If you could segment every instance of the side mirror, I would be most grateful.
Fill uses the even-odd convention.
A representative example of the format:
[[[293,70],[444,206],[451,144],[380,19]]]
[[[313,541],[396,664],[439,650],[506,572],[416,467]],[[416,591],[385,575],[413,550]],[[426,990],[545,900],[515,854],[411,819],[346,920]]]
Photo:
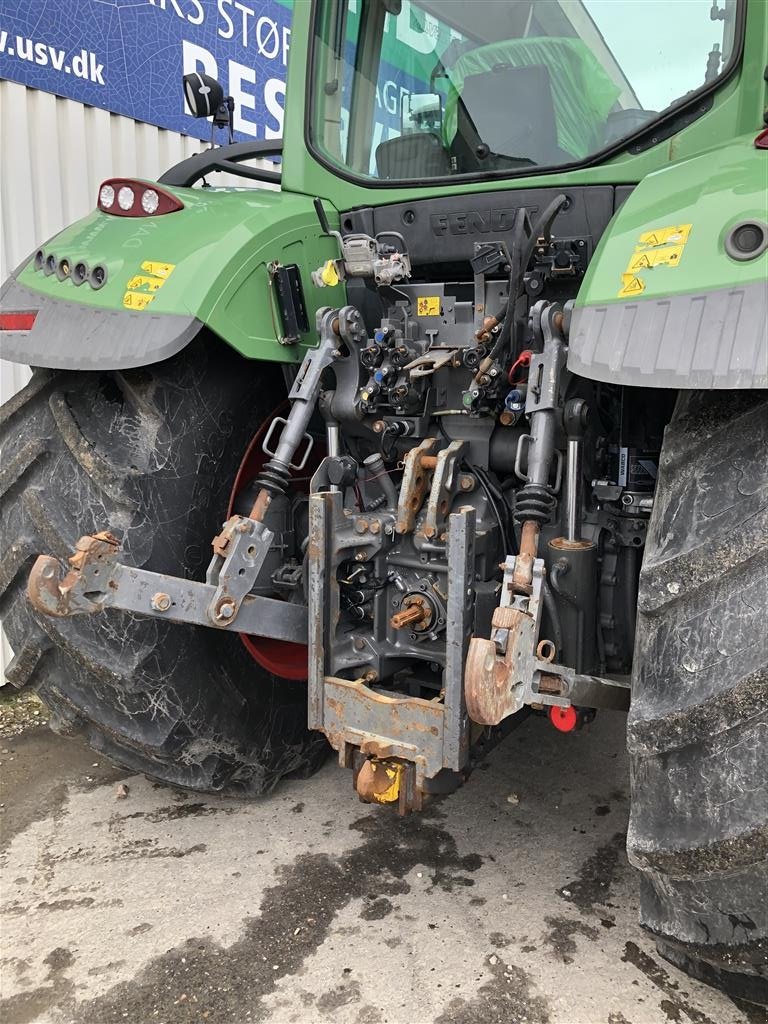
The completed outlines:
[[[439,135],[442,129],[442,96],[438,93],[410,93],[404,94],[401,105],[401,131],[403,135],[415,132],[430,132]]]
[[[212,77],[198,72],[194,72],[183,76],[183,83],[186,102],[193,117],[198,118],[205,118],[215,115],[225,101],[223,87]]]

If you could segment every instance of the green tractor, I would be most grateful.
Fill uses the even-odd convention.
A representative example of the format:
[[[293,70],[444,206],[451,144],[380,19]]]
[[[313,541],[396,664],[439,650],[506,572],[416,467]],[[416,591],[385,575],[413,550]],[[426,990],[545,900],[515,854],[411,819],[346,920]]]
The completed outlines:
[[[165,783],[202,791],[264,793],[282,777],[312,771],[333,747],[362,799],[408,812],[460,785],[483,752],[534,713],[568,734],[605,709],[627,711],[632,794],[628,855],[641,874],[641,918],[667,959],[753,1002],[766,1001],[768,936],[768,635],[768,249],[766,93],[768,6],[760,0],[670,0],[662,6],[627,0],[319,0],[295,5],[284,142],[235,143],[204,151],[151,182],[115,178],[102,184],[95,211],[39,247],[1,288],[0,356],[36,368],[30,384],[2,408],[0,612],[15,653],[7,679],[39,690],[57,731],[81,733],[101,755]],[[192,112],[226,128],[232,107],[215,80],[194,72],[183,83]],[[244,187],[214,187],[219,171],[242,176]]]

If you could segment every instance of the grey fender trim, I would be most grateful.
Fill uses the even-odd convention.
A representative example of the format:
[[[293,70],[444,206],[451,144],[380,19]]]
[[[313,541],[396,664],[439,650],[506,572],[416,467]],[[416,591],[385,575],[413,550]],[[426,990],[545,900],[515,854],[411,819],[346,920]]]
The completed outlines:
[[[568,367],[573,373],[590,379],[628,385],[682,389],[768,389],[768,283],[759,281],[750,284],[700,293],[689,293],[625,303],[614,303],[574,308],[570,331]]]
[[[31,331],[0,331],[0,358],[11,362],[46,368],[77,370],[127,369],[162,361],[181,351],[199,331],[203,324],[194,317],[123,310],[104,310],[78,303],[54,299],[21,285],[11,276],[0,289],[0,312],[37,310],[37,317]]]

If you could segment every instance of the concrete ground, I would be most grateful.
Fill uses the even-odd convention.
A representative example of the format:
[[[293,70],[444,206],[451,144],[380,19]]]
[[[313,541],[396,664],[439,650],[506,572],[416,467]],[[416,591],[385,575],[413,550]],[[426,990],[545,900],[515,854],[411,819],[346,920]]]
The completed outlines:
[[[528,721],[493,753],[459,793],[408,819],[358,803],[348,774],[330,763],[313,779],[282,784],[268,799],[247,803],[183,794],[119,772],[80,744],[38,729],[0,740],[3,865],[0,1018],[5,1024],[143,1022],[402,1024],[753,1024],[765,1017],[688,978],[662,960],[637,924],[637,880],[623,852],[629,803],[622,717],[604,713],[586,735],[560,736],[543,720]]]

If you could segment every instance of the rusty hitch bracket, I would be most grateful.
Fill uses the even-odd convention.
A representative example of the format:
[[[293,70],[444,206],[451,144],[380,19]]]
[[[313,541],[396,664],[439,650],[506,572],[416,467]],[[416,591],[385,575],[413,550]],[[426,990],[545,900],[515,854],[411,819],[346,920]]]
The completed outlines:
[[[352,541],[369,551],[380,542],[381,533],[357,535],[354,524],[365,516],[344,516],[340,494],[327,492],[310,496],[309,624],[308,727],[322,731],[339,754],[340,765],[353,768],[362,756],[379,761],[403,761],[405,790],[397,802],[401,814],[419,808],[425,783],[444,769],[460,773],[469,761],[470,729],[463,693],[463,667],[474,618],[473,592],[475,509],[466,506],[447,516],[447,589],[446,656],[442,694],[433,699],[411,696],[377,685],[377,671],[367,667],[362,653],[357,664],[339,664],[340,650],[336,634],[339,604],[337,573],[340,563],[350,556]],[[357,771],[358,793],[366,799],[368,769],[361,776]],[[386,529],[394,530],[394,516],[389,514]],[[341,671],[351,674],[354,678],[342,678]]]
[[[542,607],[542,589],[546,570],[543,559],[537,558],[533,561],[531,595],[520,594],[515,581],[517,558],[510,556],[505,562],[501,601],[494,614],[490,639],[473,637],[470,642],[464,677],[467,709],[471,719],[479,724],[493,726],[528,705],[578,706],[628,711],[630,699],[628,680],[605,678],[581,674],[546,657],[545,651],[555,652],[549,641],[539,641]]]
[[[62,577],[59,560],[50,556],[39,556],[30,574],[27,594],[33,606],[42,613],[58,617],[92,613],[111,607],[159,619],[208,626],[216,625],[209,616],[218,589],[212,584],[192,581],[128,566],[118,561],[119,549],[117,540],[108,533],[80,538],[75,554],[70,560],[71,569]],[[248,595],[242,601],[236,627],[238,632],[304,643],[308,632],[306,607],[266,597]],[[231,626],[234,620],[224,618],[219,626]]]

